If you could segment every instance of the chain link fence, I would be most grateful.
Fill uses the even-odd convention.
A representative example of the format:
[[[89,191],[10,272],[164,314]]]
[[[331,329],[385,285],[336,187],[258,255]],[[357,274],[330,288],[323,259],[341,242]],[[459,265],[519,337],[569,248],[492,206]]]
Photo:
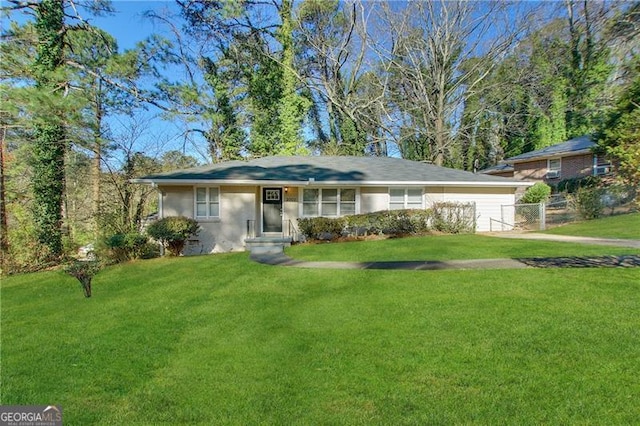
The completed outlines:
[[[494,229],[495,226],[492,222],[492,230],[512,231],[513,230],[541,230],[546,228],[546,223],[545,205],[542,203],[537,203],[533,204],[501,205],[501,217],[498,229]]]
[[[577,221],[579,219],[579,215],[568,198],[563,194],[558,194],[553,196],[552,196],[546,205],[546,223],[550,226],[556,226]]]
[[[639,205],[633,201],[636,197],[636,192],[635,188],[630,188],[614,186],[612,187],[596,190],[594,198],[585,200],[574,194],[558,194],[553,196],[546,205],[546,222],[547,226],[552,227],[582,220],[621,214],[630,213],[636,211]]]
[[[501,220],[491,218],[491,231],[540,230],[585,219],[584,214],[585,209],[576,195],[557,194],[552,196],[547,203],[529,204],[501,205]],[[633,201],[637,195],[635,188],[621,190],[617,188],[609,188],[601,191],[596,198],[598,217],[629,213],[637,211],[638,205]]]

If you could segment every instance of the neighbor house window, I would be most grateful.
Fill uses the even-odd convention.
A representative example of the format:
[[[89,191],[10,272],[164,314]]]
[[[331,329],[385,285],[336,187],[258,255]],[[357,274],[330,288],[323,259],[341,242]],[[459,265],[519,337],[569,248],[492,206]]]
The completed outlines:
[[[220,218],[220,203],[219,188],[215,187],[195,187],[195,204],[196,218],[207,219],[216,218]]]
[[[596,154],[593,160],[593,175],[604,175],[609,174],[612,170],[612,165],[610,161],[606,157],[600,156]]]
[[[356,210],[356,190],[352,188],[316,188],[312,189],[304,189],[302,198],[303,211],[302,216],[325,216],[334,217],[355,214]]]
[[[423,209],[423,204],[422,189],[418,188],[391,188],[389,191],[389,210],[412,209]]]
[[[558,159],[549,159],[548,162],[547,174],[547,178],[553,179],[554,178],[559,178],[561,175],[561,159],[557,158]]]

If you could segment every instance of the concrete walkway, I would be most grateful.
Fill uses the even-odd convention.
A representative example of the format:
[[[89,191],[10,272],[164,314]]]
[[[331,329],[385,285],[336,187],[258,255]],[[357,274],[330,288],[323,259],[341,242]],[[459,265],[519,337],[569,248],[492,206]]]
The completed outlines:
[[[548,234],[525,232],[496,232],[492,233],[482,234],[484,235],[502,238],[515,239],[539,240],[546,241],[567,242],[594,245],[600,245],[621,247],[636,248],[640,249],[640,240],[624,239],[598,238],[589,237],[569,236]]]
[[[251,253],[251,259],[259,263],[277,266],[285,266],[301,268],[328,269],[342,269],[363,270],[367,269],[388,270],[435,270],[456,269],[460,270],[483,269],[561,268],[607,267],[640,267],[640,255],[610,256],[535,258],[513,259],[484,259],[437,261],[402,261],[380,262],[349,262],[327,261],[303,261],[293,259],[283,253]],[[578,237],[532,233],[494,233],[485,235],[503,238],[512,238],[567,242],[635,248],[640,249],[640,241],[636,240],[610,239]]]

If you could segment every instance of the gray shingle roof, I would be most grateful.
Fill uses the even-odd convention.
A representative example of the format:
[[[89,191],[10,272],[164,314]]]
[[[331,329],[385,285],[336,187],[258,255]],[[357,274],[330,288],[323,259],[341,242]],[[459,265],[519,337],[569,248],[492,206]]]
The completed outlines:
[[[591,137],[587,135],[585,135],[554,145],[509,158],[503,161],[511,164],[515,162],[519,162],[545,158],[566,156],[568,154],[575,154],[587,151],[596,146]]]
[[[477,172],[483,174],[499,173],[508,172],[513,172],[515,168],[511,165],[507,164],[498,164],[479,171]]]
[[[190,183],[203,181],[210,182],[223,181],[227,183],[240,182],[286,182],[290,184],[313,181],[319,184],[326,183],[359,183],[363,185],[377,183],[393,184],[412,183],[459,183],[494,186],[519,186],[523,183],[511,179],[467,172],[404,159],[388,157],[309,156],[274,156],[242,161],[231,161],[194,168],[150,175],[133,181],[139,183]]]

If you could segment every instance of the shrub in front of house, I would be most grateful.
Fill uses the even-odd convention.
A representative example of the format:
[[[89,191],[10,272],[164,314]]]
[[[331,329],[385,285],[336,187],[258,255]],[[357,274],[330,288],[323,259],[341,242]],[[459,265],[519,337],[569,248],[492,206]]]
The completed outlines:
[[[375,234],[380,235],[394,236],[423,234],[429,232],[429,223],[432,213],[428,210],[418,210],[410,209],[408,210],[400,210],[382,211],[364,214],[347,216],[345,218],[347,235],[355,237]]]
[[[309,240],[330,240],[338,238],[343,235],[345,227],[345,217],[336,218],[314,217],[312,218],[298,218],[298,226],[301,233]]]
[[[537,182],[532,186],[528,188],[522,197],[519,201],[519,203],[528,204],[546,203],[548,201],[552,191],[550,186],[545,183],[541,182]]]
[[[605,193],[603,189],[595,187],[593,188],[581,187],[574,194],[570,195],[569,200],[570,204],[581,218],[587,220],[600,218],[604,210],[603,196]]]
[[[109,236],[104,239],[104,244],[107,250],[106,256],[112,261],[118,263],[133,259],[154,257],[153,255],[154,249],[153,245],[149,243],[149,238],[145,235],[135,232],[120,233]]]
[[[187,239],[197,234],[200,228],[196,220],[182,216],[171,216],[159,220],[150,224],[147,228],[147,234],[155,240],[160,242],[168,251],[172,256],[179,256],[184,248]]]
[[[431,228],[435,231],[451,234],[459,234],[474,233],[476,228],[476,214],[475,203],[440,202],[433,205],[431,209]]]

